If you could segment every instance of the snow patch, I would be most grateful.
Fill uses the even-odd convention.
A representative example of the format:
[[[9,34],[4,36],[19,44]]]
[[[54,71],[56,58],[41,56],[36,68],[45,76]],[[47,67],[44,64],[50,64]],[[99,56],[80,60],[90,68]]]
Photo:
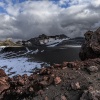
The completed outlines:
[[[68,38],[64,39],[59,39],[53,40],[51,39],[47,44],[46,42],[47,47],[54,47],[60,43],[65,40],[66,40],[70,39]]]
[[[30,62],[29,63],[28,58],[26,58],[20,57],[22,58],[18,58],[6,59],[0,59],[0,65],[1,67],[0,68],[4,69],[7,74],[13,73],[13,75],[11,75],[11,76],[19,74],[21,75],[26,74],[30,75],[30,72],[35,68],[41,68],[41,64],[43,63],[34,62]]]

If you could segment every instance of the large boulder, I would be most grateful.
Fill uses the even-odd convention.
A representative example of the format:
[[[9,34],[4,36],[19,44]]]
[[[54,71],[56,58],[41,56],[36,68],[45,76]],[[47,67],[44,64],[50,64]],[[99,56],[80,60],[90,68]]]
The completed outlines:
[[[8,80],[8,77],[2,69],[0,69],[0,94],[5,90],[9,88],[10,86],[7,80]]]
[[[100,57],[100,28],[99,28],[94,32],[92,31],[88,31],[84,34],[85,38],[85,43],[83,44],[80,52],[79,55],[81,59],[81,60],[85,60],[90,58],[91,59]]]

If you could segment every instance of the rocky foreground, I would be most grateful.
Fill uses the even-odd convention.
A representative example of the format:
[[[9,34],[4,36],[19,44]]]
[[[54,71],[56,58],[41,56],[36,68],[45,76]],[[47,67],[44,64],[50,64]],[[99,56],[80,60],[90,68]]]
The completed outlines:
[[[82,49],[80,53],[80,58],[85,61],[64,62],[61,64],[56,64],[52,66],[48,66],[41,68],[43,69],[38,70],[29,76],[25,75],[27,74],[21,76],[19,75],[12,77],[13,78],[8,77],[2,69],[0,69],[0,99],[3,100],[100,100],[100,57],[99,59],[100,53],[100,41],[99,43],[100,37],[100,31],[98,28],[98,30],[94,32],[90,31],[85,34],[85,42],[82,47]]]

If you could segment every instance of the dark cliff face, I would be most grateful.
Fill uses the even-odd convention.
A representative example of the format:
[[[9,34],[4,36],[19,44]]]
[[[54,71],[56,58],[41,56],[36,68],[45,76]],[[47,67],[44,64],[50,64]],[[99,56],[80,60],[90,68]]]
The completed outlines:
[[[83,44],[80,52],[79,55],[81,59],[81,60],[85,60],[91,58],[95,58],[100,57],[100,28],[97,29],[97,30],[93,32],[94,31],[88,31],[84,34],[85,38],[85,43]]]

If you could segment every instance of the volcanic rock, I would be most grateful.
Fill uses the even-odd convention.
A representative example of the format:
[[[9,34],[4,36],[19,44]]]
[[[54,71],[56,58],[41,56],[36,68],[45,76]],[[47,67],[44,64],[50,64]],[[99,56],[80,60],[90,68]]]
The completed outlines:
[[[54,80],[54,81],[56,85],[60,83],[62,82],[60,81],[62,81],[60,77],[56,77]]]
[[[81,88],[80,85],[80,83],[78,82],[74,83],[71,83],[71,86],[73,90],[76,90]]]
[[[61,100],[67,100],[65,96],[63,95],[61,95]]]
[[[41,81],[40,84],[44,86],[47,86],[48,85],[47,81]]]
[[[100,100],[100,91],[92,89],[88,89],[90,90],[83,91],[85,92],[83,93],[81,98],[79,99],[82,100]]]
[[[43,90],[39,90],[37,94],[39,95],[43,95],[44,93],[44,91]]]
[[[91,66],[87,68],[90,72],[97,72],[98,71],[98,67],[96,66]]]
[[[4,92],[10,87],[8,80],[8,77],[5,72],[1,69],[0,70],[0,96],[1,94],[0,99],[1,100],[2,97]]]
[[[0,77],[0,93],[2,93],[2,92],[10,87],[9,83],[7,81],[8,77]]]
[[[0,69],[0,77],[4,77],[7,76],[5,72],[3,71],[5,70]]]
[[[50,74],[50,70],[46,68],[42,68],[39,73],[41,75],[46,75]]]
[[[63,62],[62,67],[67,67],[68,62]]]
[[[98,28],[95,32],[91,31],[86,32],[84,36],[85,36],[85,43],[83,44],[80,52],[79,55],[81,59],[81,60],[85,60],[90,58],[94,59],[92,58],[96,58],[100,57],[100,28]]]
[[[47,96],[46,96],[44,100],[49,100]]]

